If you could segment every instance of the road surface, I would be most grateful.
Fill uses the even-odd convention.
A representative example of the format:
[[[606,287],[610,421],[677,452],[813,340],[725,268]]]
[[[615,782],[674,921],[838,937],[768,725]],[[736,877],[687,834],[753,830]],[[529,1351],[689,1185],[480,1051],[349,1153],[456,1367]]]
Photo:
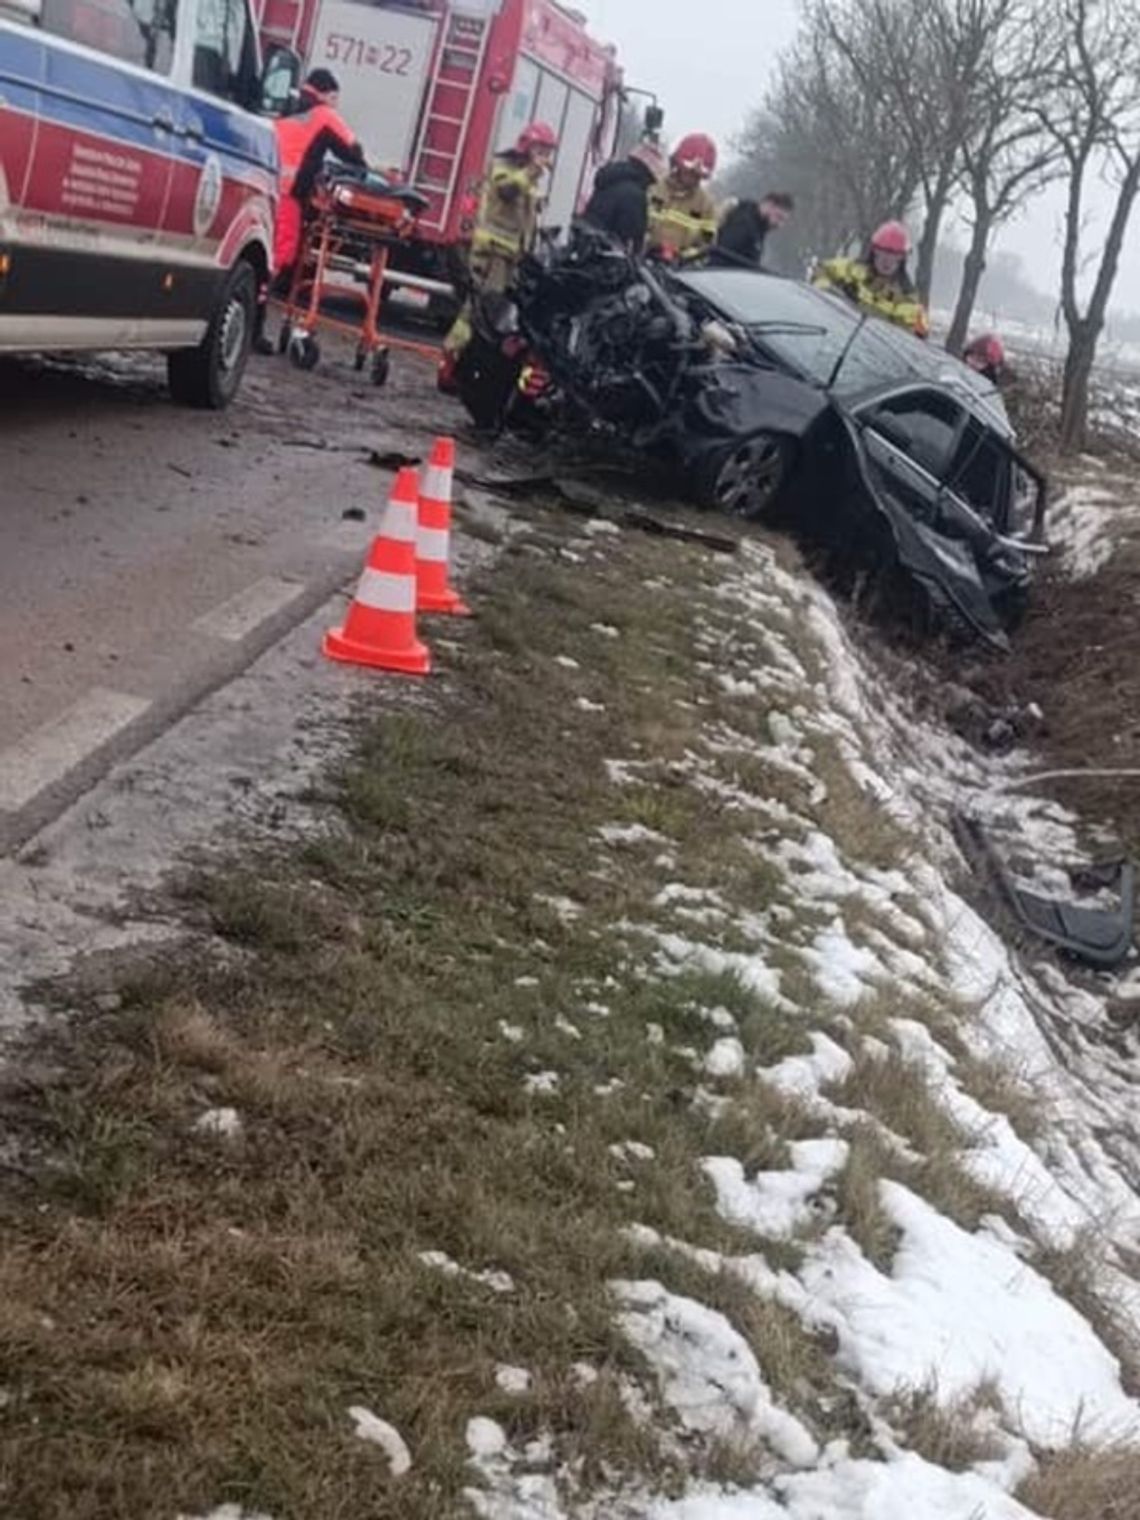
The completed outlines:
[[[321,369],[302,376],[281,359],[253,359],[239,401],[223,415],[175,408],[165,394],[161,364],[149,358],[0,364],[3,436],[0,517],[0,853],[22,841],[95,778],[110,760],[138,746],[308,614],[358,570],[390,477],[367,464],[369,450],[423,452],[433,430],[455,431],[459,410],[435,393],[431,369],[415,356],[396,354],[390,387],[379,392],[355,375],[343,352],[326,343]],[[351,510],[366,510],[365,522],[344,517]]]

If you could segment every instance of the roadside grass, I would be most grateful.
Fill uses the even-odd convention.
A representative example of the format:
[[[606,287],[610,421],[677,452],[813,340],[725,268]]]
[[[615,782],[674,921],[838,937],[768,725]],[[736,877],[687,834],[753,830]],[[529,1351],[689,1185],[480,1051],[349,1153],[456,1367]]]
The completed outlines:
[[[1052,1520],[1132,1520],[1140,1511],[1140,1446],[1123,1446],[1115,1448],[1091,1447],[1077,1440],[1071,1447],[1058,1453],[1039,1453],[1037,1471],[1016,1490],[1015,1497],[1029,1509]]]
[[[660,673],[684,700],[706,689],[692,661],[691,601],[640,587],[666,569],[698,587],[708,568],[692,550],[623,540],[588,577],[555,559],[507,551],[477,624],[460,632],[452,687],[435,703],[365,721],[355,753],[332,788],[343,821],[318,840],[194,873],[179,892],[194,938],[185,951],[124,975],[118,1012],[73,1016],[48,1035],[31,1114],[18,1137],[32,1199],[5,1202],[0,1352],[7,1396],[0,1456],[0,1510],[18,1520],[205,1512],[226,1501],[301,1520],[316,1514],[422,1517],[456,1513],[468,1475],[462,1430],[476,1412],[501,1419],[514,1440],[554,1429],[587,1483],[623,1471],[669,1486],[672,1458],[614,1392],[641,1364],[615,1330],[607,1282],[643,1269],[622,1230],[634,1222],[729,1253],[762,1250],[765,1243],[722,1222],[696,1161],[747,1130],[756,1159],[805,1127],[787,1100],[725,1085],[720,1117],[691,1101],[699,1078],[683,1047],[710,1045],[709,1010],[727,1010],[756,1064],[802,1048],[802,1033],[733,974],[693,970],[647,979],[642,967],[655,871],[646,848],[606,850],[600,827],[638,821],[669,837],[683,881],[705,880],[763,910],[772,879],[739,843],[740,818],[667,773],[687,752],[710,709],[663,700]],[[826,1378],[825,1359],[793,1317],[725,1281],[715,1292],[789,1400]],[[368,1406],[405,1433],[415,1466],[397,1482],[378,1451],[353,1437],[348,1408]],[[613,786],[603,761],[642,753],[657,785]],[[534,1382],[524,1399],[502,1394],[493,1377],[498,1361],[528,1367]],[[239,1126],[231,1136],[202,1129],[202,1117],[233,1109]],[[574,1362],[590,1362],[602,1375],[588,1387],[569,1376]],[[422,1252],[445,1252],[460,1272],[424,1265]],[[631,1140],[653,1151],[650,1161],[611,1151]],[[710,1472],[729,1459],[709,1448]]]
[[[1000,1414],[1002,1407],[1000,1393],[992,1384],[984,1382],[970,1393],[951,1400],[940,1397],[937,1383],[898,1395],[886,1403],[883,1414],[902,1439],[906,1447],[932,1463],[952,1471],[966,1471],[982,1462],[999,1460],[1004,1454],[1003,1442],[979,1423],[979,1417],[987,1412]]]
[[[755,847],[753,797],[803,807],[804,783],[732,744],[768,741],[766,704],[717,686],[707,655],[733,620],[714,596],[721,570],[700,549],[626,535],[564,556],[566,522],[538,511],[475,594],[480,617],[454,632],[447,678],[397,707],[388,688],[364,701],[354,754],[312,799],[337,819],[321,836],[193,872],[178,888],[190,935],[184,949],[123,970],[118,1010],[97,1012],[92,998],[36,1036],[0,1185],[0,1513],[12,1520],[96,1520],[206,1513],[227,1501],[286,1520],[451,1520],[471,1479],[462,1433],[473,1414],[496,1417],[516,1444],[549,1432],[585,1487],[629,1479],[675,1490],[682,1476],[678,1454],[635,1417],[622,1390],[632,1378],[655,1400],[651,1377],[614,1325],[611,1280],[650,1277],[721,1310],[750,1344],[777,1399],[826,1437],[874,1450],[867,1418],[836,1376],[830,1352],[791,1312],[666,1246],[646,1250],[629,1227],[793,1270],[808,1241],[767,1242],[720,1219],[700,1158],[735,1155],[750,1171],[787,1165],[789,1143],[827,1132],[808,1107],[755,1077],[755,1071],[811,1049],[810,1035],[836,1018],[795,956],[766,951],[788,1003],[760,992],[714,952],[750,951],[755,921],[777,902],[780,875]],[[915,1067],[858,1055],[851,1076],[829,1096],[880,1121],[855,1127],[836,1190],[839,1217],[872,1260],[888,1271],[898,1241],[877,1184],[897,1176],[963,1224],[1003,1208],[957,1162],[962,1138]],[[900,839],[826,755],[828,827],[867,864],[897,861]],[[360,1404],[393,1423],[409,1442],[414,1468],[396,1481],[379,1450],[355,1438],[347,1410]],[[709,1442],[685,1451],[685,1473],[745,1482],[764,1453]],[[965,1452],[966,1432],[916,1399],[901,1422],[929,1447]],[[744,1075],[713,1078],[701,1066],[721,1021],[744,1046]],[[724,787],[694,785],[694,753],[711,728],[725,743],[712,770]],[[497,1388],[498,1363],[527,1367],[533,1384],[522,1398]],[[666,937],[712,947],[706,962],[669,958]],[[863,1032],[887,1030],[887,1001],[858,1011]],[[913,1146],[921,1161],[901,1159],[879,1125]]]

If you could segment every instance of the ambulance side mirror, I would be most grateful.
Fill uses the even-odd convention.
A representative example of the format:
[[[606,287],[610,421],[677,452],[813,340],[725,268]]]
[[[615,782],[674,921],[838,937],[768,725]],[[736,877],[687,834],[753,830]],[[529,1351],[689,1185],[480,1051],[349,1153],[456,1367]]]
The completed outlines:
[[[301,62],[298,55],[286,47],[275,45],[269,49],[263,66],[260,84],[259,111],[262,115],[276,117],[288,114],[297,99],[301,74]]]

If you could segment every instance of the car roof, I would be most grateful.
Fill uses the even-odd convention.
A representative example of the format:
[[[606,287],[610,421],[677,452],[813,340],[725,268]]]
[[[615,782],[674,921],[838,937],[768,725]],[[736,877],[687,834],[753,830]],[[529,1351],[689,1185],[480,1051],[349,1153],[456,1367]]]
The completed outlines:
[[[923,340],[882,318],[859,312],[845,297],[798,280],[755,269],[714,267],[678,272],[674,278],[735,322],[748,327],[760,320],[781,323],[825,323],[831,328],[839,328],[843,337],[854,333],[862,316],[866,325],[899,359],[898,379],[867,389],[865,399],[894,390],[903,384],[926,383],[949,391],[987,425],[1008,439],[1014,435],[999,391],[992,383],[937,345]]]

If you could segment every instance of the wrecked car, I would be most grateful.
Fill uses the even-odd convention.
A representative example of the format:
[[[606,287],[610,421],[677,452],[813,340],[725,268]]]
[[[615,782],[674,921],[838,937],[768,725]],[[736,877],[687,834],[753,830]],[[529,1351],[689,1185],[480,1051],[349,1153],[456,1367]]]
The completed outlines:
[[[1018,451],[1000,396],[988,381],[943,352],[851,307],[841,297],[758,270],[709,267],[667,269],[640,262],[588,227],[576,227],[568,243],[524,263],[511,296],[488,296],[476,305],[475,337],[457,372],[461,398],[479,426],[581,432],[663,464],[695,504],[789,528],[821,548],[829,570],[850,590],[870,576],[896,607],[921,624],[1004,648],[1025,606],[1033,557],[1044,551],[1045,480]]]

